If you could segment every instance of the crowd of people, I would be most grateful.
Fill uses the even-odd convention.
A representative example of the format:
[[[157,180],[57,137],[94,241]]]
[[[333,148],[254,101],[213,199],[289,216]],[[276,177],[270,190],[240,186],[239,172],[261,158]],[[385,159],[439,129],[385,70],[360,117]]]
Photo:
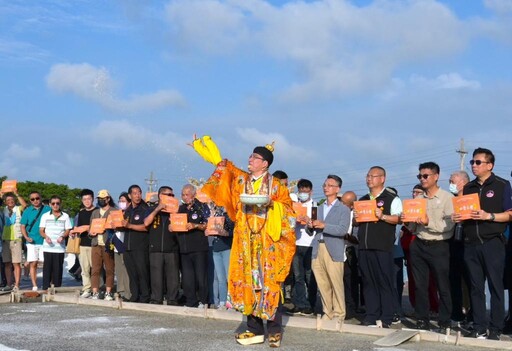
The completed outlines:
[[[380,166],[371,167],[366,176],[367,193],[359,197],[351,190],[342,190],[342,178],[330,173],[322,185],[324,200],[313,201],[313,183],[307,179],[299,179],[296,191],[288,192],[287,175],[284,171],[268,172],[274,158],[272,146],[257,146],[250,155],[248,172],[237,168],[231,161],[223,159],[210,138],[195,138],[191,145],[207,161],[215,166],[214,172],[201,189],[212,199],[204,204],[196,196],[197,187],[186,183],[181,190],[181,200],[177,213],[186,214],[186,228],[176,231],[166,198],[176,196],[171,186],[160,186],[156,202],[143,202],[142,189],[134,184],[115,199],[108,190],[100,190],[95,197],[93,190],[83,189],[80,195],[83,206],[73,220],[62,209],[62,199],[55,194],[46,206],[36,188],[29,193],[30,206],[18,193],[2,194],[4,207],[1,213],[3,291],[19,289],[24,261],[29,269],[33,290],[38,290],[37,273],[38,262],[43,262],[42,290],[61,286],[67,237],[80,238],[78,260],[72,272],[82,283],[81,298],[113,300],[116,292],[123,301],[205,308],[235,309],[247,316],[247,331],[236,335],[237,342],[246,345],[264,342],[263,321],[266,319],[269,345],[278,348],[282,339],[282,313],[305,315],[322,314],[322,320],[336,320],[342,325],[345,320],[360,316],[362,326],[387,328],[400,322],[403,315],[404,264],[407,270],[409,296],[418,329],[445,332],[448,328],[463,327],[468,337],[499,340],[502,333],[512,331],[512,322],[505,317],[504,295],[511,278],[507,247],[508,224],[512,219],[512,194],[509,182],[493,173],[495,159],[492,150],[477,148],[470,162],[474,180],[464,171],[452,172],[447,191],[438,184],[441,170],[434,161],[419,164],[418,183],[412,190],[412,198],[426,200],[426,211],[412,220],[404,215],[402,201],[395,189],[386,185],[386,170]],[[480,207],[471,212],[469,220],[454,211],[453,197],[477,193]],[[108,218],[113,210],[123,210],[123,221],[111,228],[98,230],[92,223],[94,219]],[[356,205],[365,200],[376,200],[372,221],[363,220],[364,214]],[[208,224],[211,217],[224,219],[213,234],[208,231]],[[487,317],[485,283],[490,290],[491,312]],[[256,197],[245,200],[244,195],[263,195],[266,199],[259,204]],[[430,320],[437,319],[436,327]]]

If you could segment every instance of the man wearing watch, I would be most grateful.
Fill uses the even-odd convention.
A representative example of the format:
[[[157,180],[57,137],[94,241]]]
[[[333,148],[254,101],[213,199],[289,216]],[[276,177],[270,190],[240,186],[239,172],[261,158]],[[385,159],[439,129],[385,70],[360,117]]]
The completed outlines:
[[[504,324],[504,289],[503,278],[505,259],[505,238],[503,234],[510,219],[508,211],[512,208],[512,192],[510,182],[496,175],[492,172],[495,162],[495,157],[491,150],[483,148],[476,148],[473,153],[473,157],[470,161],[472,171],[476,178],[464,186],[463,195],[478,193],[480,201],[480,210],[471,212],[471,219],[463,221],[464,237],[464,258],[471,281],[471,297],[473,312],[474,330],[466,336],[499,340]],[[487,279],[491,295],[491,316],[489,324],[486,315],[485,280]],[[455,222],[460,222],[460,215],[454,215],[453,218]]]

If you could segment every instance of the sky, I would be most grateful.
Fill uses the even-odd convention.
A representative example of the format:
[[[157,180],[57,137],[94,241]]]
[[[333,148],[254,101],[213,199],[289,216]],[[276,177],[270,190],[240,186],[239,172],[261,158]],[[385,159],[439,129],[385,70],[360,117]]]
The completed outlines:
[[[468,154],[463,167],[470,172],[468,162],[475,147],[489,147],[496,155],[495,173],[509,180],[512,167],[511,141],[512,95],[512,0],[437,1],[431,0],[320,0],[316,1],[212,0],[125,1],[51,0],[30,1],[0,0],[0,119],[2,123],[0,143],[0,174],[19,181],[42,181],[69,185],[74,188],[108,189],[115,197],[134,183],[146,190],[151,171],[160,185],[169,185],[178,191],[191,178],[206,179],[214,169],[188,146],[194,134],[212,136],[223,156],[244,169],[254,146],[275,142],[274,162],[270,170],[284,170],[292,181],[303,178],[313,181],[315,199],[322,196],[321,185],[328,174],[338,174],[343,180],[342,191],[353,190],[361,197],[366,191],[365,176],[371,166],[378,165],[387,169],[386,185],[396,187],[401,197],[409,197],[420,162],[435,161],[442,167],[440,185],[447,190],[450,173],[460,168],[461,139]]]

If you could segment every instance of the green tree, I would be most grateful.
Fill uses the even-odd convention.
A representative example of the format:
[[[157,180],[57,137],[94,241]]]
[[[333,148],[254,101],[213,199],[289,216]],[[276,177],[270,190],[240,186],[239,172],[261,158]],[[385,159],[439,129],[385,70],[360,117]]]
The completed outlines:
[[[80,195],[81,189],[73,188],[69,188],[67,185],[61,184],[28,181],[24,182],[18,182],[17,187],[19,195],[23,197],[29,205],[29,195],[31,191],[40,191],[43,200],[49,200],[51,196],[56,195],[60,196],[62,199],[62,208],[64,212],[67,212],[72,219],[80,209],[81,202]],[[4,176],[0,178],[0,182],[4,181],[8,177]]]

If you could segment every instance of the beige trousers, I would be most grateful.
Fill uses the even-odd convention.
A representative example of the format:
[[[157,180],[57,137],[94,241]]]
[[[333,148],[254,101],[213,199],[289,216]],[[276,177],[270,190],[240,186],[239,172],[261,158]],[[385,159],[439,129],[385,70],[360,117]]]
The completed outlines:
[[[91,247],[84,246],[80,246],[80,251],[79,260],[81,268],[82,283],[83,287],[82,291],[91,291],[91,280],[92,260]]]
[[[344,262],[334,262],[331,257],[326,247],[325,243],[319,243],[317,258],[312,259],[312,268],[321,296],[323,312],[329,319],[338,318],[342,321],[345,319],[346,312],[345,307],[344,286],[343,282],[344,268]]]

